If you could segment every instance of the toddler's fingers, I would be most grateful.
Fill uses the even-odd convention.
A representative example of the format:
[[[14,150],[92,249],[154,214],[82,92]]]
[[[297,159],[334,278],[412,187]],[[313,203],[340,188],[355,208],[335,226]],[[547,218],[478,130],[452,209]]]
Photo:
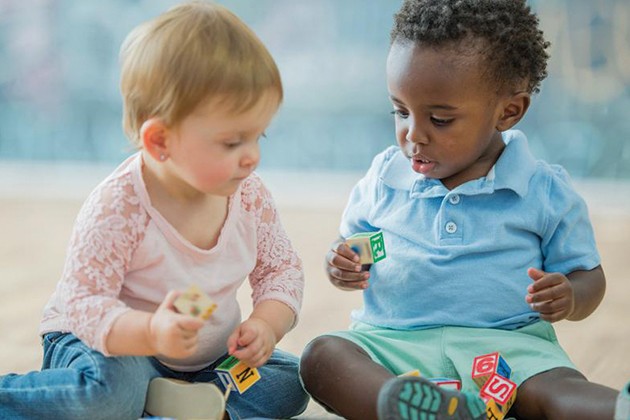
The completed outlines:
[[[329,266],[329,270],[328,271],[331,278],[339,281],[348,282],[356,282],[367,281],[370,276],[369,272],[356,272],[343,270],[333,266]]]
[[[198,336],[198,330],[193,330],[185,329],[181,328],[181,330],[180,335],[182,339],[187,340],[192,338],[196,339]]]
[[[250,329],[244,329],[241,334],[238,338],[237,342],[238,346],[244,347],[248,346],[254,342],[254,341],[258,336],[258,335],[254,330]]]
[[[536,301],[538,302],[531,301],[529,303],[532,310],[536,311],[542,314],[547,314],[551,312],[553,312],[553,310],[551,306],[551,301]]]
[[[190,337],[182,339],[181,344],[180,344],[184,349],[188,351],[192,349],[196,349],[197,345],[198,345],[198,341],[197,337]]]
[[[261,348],[259,352],[251,358],[249,359],[248,364],[252,367],[259,367],[263,365],[268,359],[270,355],[265,350]]]
[[[343,290],[349,291],[358,290],[362,290],[367,289],[369,285],[367,280],[351,281],[347,281],[335,279],[331,279],[332,283],[337,287]]]
[[[331,270],[335,270],[339,273],[344,273],[355,274],[355,275],[349,278],[356,278],[356,274],[360,273],[362,272],[362,268],[361,264],[353,262],[339,255],[334,255],[331,259],[328,264]],[[337,275],[338,278],[346,278],[340,275]]]
[[[554,310],[546,308],[541,311],[539,311],[540,315],[540,318],[546,321],[551,322],[556,322],[561,320],[565,318],[566,311],[560,310]]]
[[[353,250],[344,242],[339,242],[335,248],[333,250],[334,252],[343,257],[353,262],[358,263],[360,259],[358,254]]]
[[[157,310],[166,309],[173,311],[176,311],[174,304],[175,300],[180,296],[181,292],[176,290],[172,290],[168,292],[166,296],[162,302],[159,306]]]
[[[528,268],[527,273],[530,278],[535,281],[541,279],[546,273],[543,271],[539,269],[533,267],[529,267],[531,268]]]
[[[252,345],[245,347],[241,347],[234,352],[233,356],[249,365],[254,357],[259,351],[259,346]]]
[[[195,336],[197,331],[203,327],[204,323],[203,319],[196,318],[191,316],[178,314],[177,324],[182,330],[195,333]]]
[[[553,301],[562,298],[566,297],[569,292],[564,284],[561,283],[553,284],[543,289],[529,294],[529,300],[532,302],[540,302]],[[552,280],[549,281],[552,282]]]
[[[349,257],[339,254],[333,250],[330,250],[327,254],[326,261],[328,265],[347,271],[353,272],[357,272],[361,271],[361,266],[358,260],[358,256],[356,261],[352,260],[352,257]]]
[[[239,327],[235,329],[231,335],[228,338],[227,342],[228,354],[233,355],[237,351],[238,345],[238,339],[240,335],[240,325]]]

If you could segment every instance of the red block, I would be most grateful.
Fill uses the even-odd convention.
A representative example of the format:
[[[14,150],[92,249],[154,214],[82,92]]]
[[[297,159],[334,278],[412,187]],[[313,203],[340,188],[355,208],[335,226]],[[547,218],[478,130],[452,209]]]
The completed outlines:
[[[473,362],[472,377],[473,381],[480,387],[483,387],[485,383],[492,374],[497,374],[509,379],[511,374],[511,370],[505,359],[497,352],[483,355],[474,358]]]
[[[429,381],[441,387],[449,389],[457,390],[461,391],[461,381],[455,379],[445,378],[430,378]]]
[[[481,398],[485,400],[490,399],[494,400],[499,405],[503,408],[505,413],[505,407],[510,406],[515,398],[516,394],[517,385],[508,379],[498,374],[492,374],[480,391]]]

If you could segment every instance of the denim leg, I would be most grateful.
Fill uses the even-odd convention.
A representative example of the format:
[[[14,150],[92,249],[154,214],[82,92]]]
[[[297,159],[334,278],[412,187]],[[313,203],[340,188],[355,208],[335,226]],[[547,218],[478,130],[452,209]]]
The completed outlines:
[[[228,399],[226,409],[231,419],[242,419],[254,417],[275,418],[291,418],[303,412],[306,408],[309,398],[301,385],[298,373],[298,358],[292,354],[276,349],[265,365],[258,368],[261,378],[241,396],[238,392],[231,392]],[[194,377],[186,378],[192,382],[211,382],[224,389],[217,375],[211,370],[215,368],[215,364],[206,370],[200,372]]]
[[[149,380],[160,375],[148,357],[106,357],[99,352],[89,348],[72,334],[51,333],[44,336],[44,358],[42,370],[21,375],[11,374],[0,377],[0,418],[5,419],[132,419],[136,420],[142,416]]]

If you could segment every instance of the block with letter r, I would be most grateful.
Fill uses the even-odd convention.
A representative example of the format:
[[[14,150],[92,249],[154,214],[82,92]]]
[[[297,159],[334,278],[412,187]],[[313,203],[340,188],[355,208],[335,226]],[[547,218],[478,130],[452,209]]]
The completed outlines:
[[[382,231],[377,231],[375,232],[367,232],[357,233],[347,238],[345,242],[353,251],[359,255],[361,265],[362,264],[372,264],[384,259],[386,254]]]

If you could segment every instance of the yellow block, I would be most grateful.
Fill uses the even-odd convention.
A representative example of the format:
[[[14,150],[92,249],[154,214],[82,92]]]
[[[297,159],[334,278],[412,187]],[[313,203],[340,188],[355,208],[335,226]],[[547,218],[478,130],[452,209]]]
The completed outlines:
[[[411,376],[420,377],[421,375],[419,370],[417,369],[415,369],[398,375],[399,377],[406,376]]]
[[[235,390],[242,394],[261,378],[259,371],[255,368],[247,366],[246,364],[233,357],[229,357],[218,366],[215,370],[226,387],[230,383]]]
[[[487,419],[490,420],[503,420],[505,416],[505,413],[499,408],[494,400],[491,399],[487,401],[486,405],[486,409]]]

